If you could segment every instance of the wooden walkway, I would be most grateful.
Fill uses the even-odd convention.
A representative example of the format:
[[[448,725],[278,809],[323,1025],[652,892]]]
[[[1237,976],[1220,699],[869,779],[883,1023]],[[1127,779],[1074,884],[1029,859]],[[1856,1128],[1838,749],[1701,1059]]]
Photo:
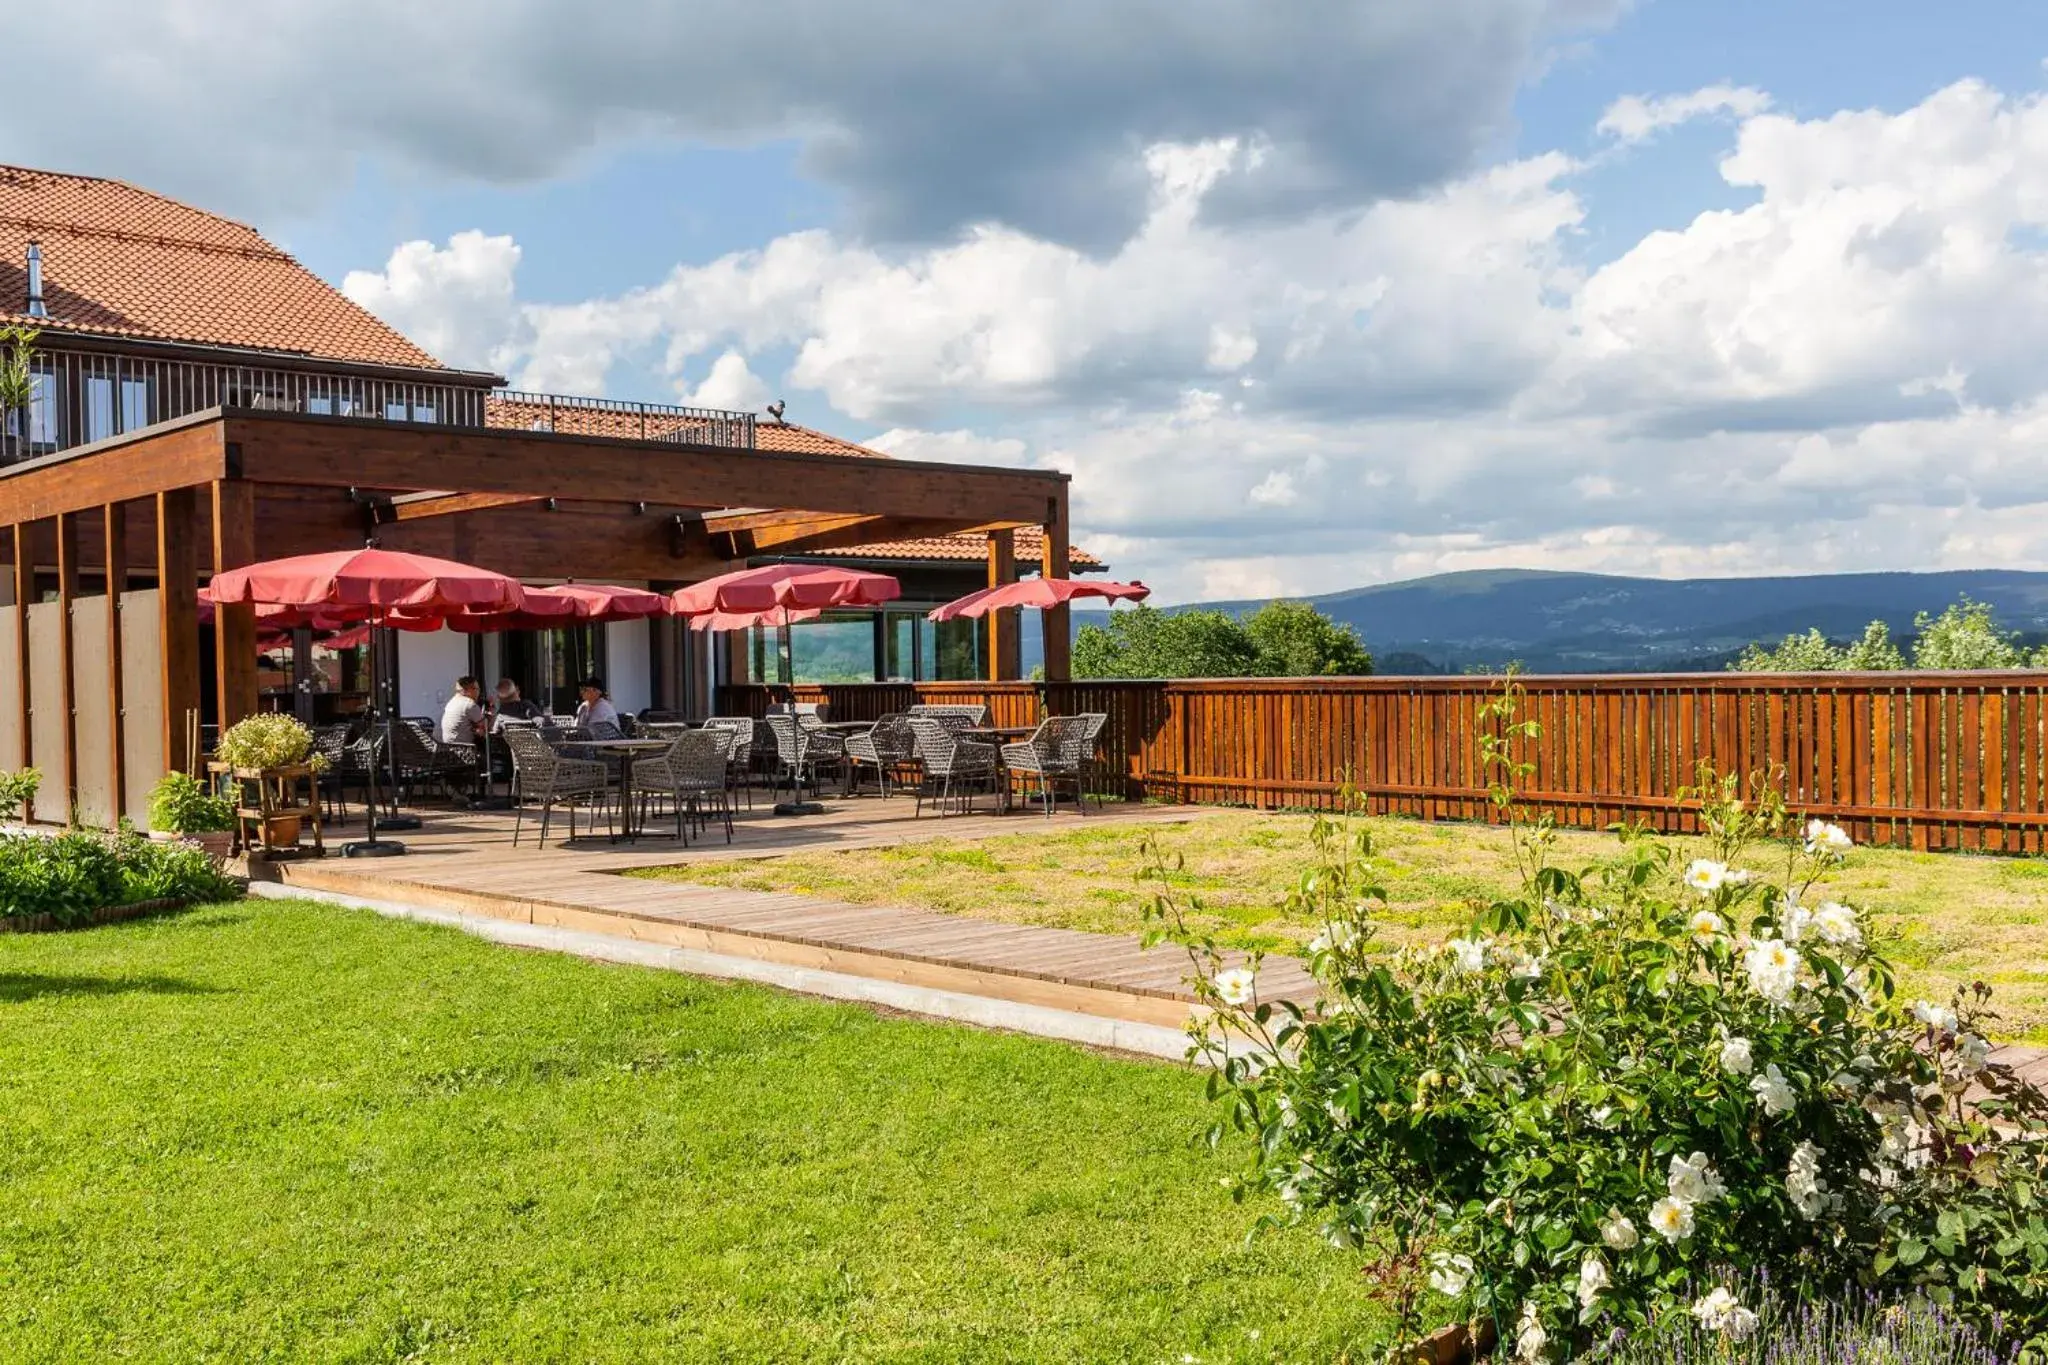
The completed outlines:
[[[427,813],[425,829],[397,835],[411,851],[403,858],[299,861],[256,866],[251,875],[308,890],[623,938],[1146,1024],[1180,1026],[1189,1015],[1191,963],[1178,947],[1143,948],[1137,937],[1004,923],[954,915],[621,876],[634,868],[817,851],[872,848],[933,839],[972,839],[1080,828],[1084,817],[1017,814],[913,819],[910,800],[831,801],[824,816],[790,818],[743,811],[731,846],[717,832],[684,848],[666,837],[613,846],[602,834],[564,846],[558,835],[545,850],[534,847],[531,826],[515,850],[509,814]],[[1128,826],[1135,841],[1141,825],[1207,817],[1196,808],[1131,805],[1088,815],[1085,824]],[[1261,973],[1262,995],[1307,999],[1314,983],[1294,958],[1267,958]]]

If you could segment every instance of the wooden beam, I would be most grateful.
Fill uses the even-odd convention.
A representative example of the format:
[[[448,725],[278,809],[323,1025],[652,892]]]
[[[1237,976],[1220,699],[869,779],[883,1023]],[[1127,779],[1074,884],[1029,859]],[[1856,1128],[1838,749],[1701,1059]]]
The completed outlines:
[[[259,701],[254,604],[217,605],[215,610],[216,698],[217,724],[221,732],[257,710]],[[212,526],[213,530],[212,567],[215,574],[257,562],[254,488],[243,480],[218,480],[211,485]]]
[[[401,522],[420,520],[466,512],[531,504],[539,499],[522,495],[486,493],[437,493],[395,497],[380,521]]]
[[[155,496],[162,697],[163,752],[165,771],[193,772],[198,756],[191,746],[189,728],[195,723],[200,705],[197,598],[198,576],[198,507],[196,489],[181,488],[160,492]]]
[[[437,489],[647,504],[774,508],[799,499],[820,512],[866,513],[990,522],[1041,520],[1048,497],[1064,496],[1068,476],[1049,472],[696,447],[559,434],[359,422],[299,414],[246,412],[223,417],[224,441],[238,448],[241,477],[266,482],[424,491],[423,483]]]
[[[33,553],[28,526],[17,521],[12,527],[12,541],[14,554],[14,580],[13,607],[17,653],[16,700],[20,739],[21,766],[25,769],[35,765],[31,704],[30,700],[32,676],[30,660],[28,606],[34,598]],[[33,801],[24,804],[22,819],[27,822],[35,817]]]
[[[122,620],[123,594],[126,588],[127,570],[125,553],[127,521],[125,504],[114,502],[103,505],[101,518],[103,554],[102,569],[107,599],[105,647],[109,685],[110,751],[110,786],[112,818],[116,826],[127,810],[126,787]]]
[[[992,682],[1015,679],[1021,675],[1021,642],[1017,608],[989,612],[985,617],[987,646],[987,676]],[[1014,549],[1014,533],[1008,530],[988,532],[988,586],[992,588],[1015,582],[1018,577]]]
[[[58,598],[58,688],[61,743],[61,789],[64,794],[64,818],[69,822],[78,805],[78,763],[76,725],[76,701],[72,607],[77,595],[78,579],[77,519],[73,513],[59,513],[55,519]]]
[[[227,454],[218,417],[192,424],[174,427],[113,447],[101,446],[79,455],[53,457],[41,463],[0,473],[0,525],[28,522],[67,512],[91,510],[111,501],[148,497],[164,489],[225,477]]]
[[[1047,681],[1067,682],[1071,674],[1071,645],[1070,608],[1063,604],[1042,611],[1044,674]],[[1045,579],[1069,577],[1069,526],[1066,490],[1062,487],[1057,497],[1049,500],[1048,517],[1044,524],[1041,574]]]

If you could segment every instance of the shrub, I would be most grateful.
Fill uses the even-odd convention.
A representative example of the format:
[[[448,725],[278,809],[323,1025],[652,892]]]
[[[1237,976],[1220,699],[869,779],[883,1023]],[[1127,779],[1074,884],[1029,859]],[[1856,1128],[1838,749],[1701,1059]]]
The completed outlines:
[[[1992,1341],[1956,1316],[1920,1298],[1886,1304],[1869,1295],[1823,1303],[1785,1304],[1779,1295],[1762,1290],[1751,1296],[1759,1305],[1755,1324],[1746,1323],[1739,1337],[1711,1324],[1712,1312],[1664,1314],[1654,1324],[1633,1332],[1620,1332],[1584,1357],[1588,1365],[1812,1365],[2005,1365],[2009,1357]]]
[[[1548,823],[1527,821],[1515,800],[1519,747],[1537,738],[1510,689],[1489,708],[1499,738],[1486,742],[1493,799],[1512,827],[1523,893],[1484,908],[1468,932],[1435,949],[1375,954],[1371,838],[1349,814],[1315,822],[1316,860],[1289,900],[1324,926],[1306,952],[1321,993],[1314,1013],[1259,995],[1256,962],[1227,968],[1211,942],[1191,932],[1164,860],[1155,855],[1151,933],[1186,943],[1198,962],[1197,994],[1214,1013],[1196,1032],[1224,1111],[1211,1140],[1235,1128],[1255,1140],[1242,1189],[1276,1192],[1289,1217],[1381,1258],[1404,1332],[1441,1319],[1485,1321],[1525,1359],[1561,1358],[1613,1330],[1685,1310],[1736,1273],[1766,1272],[1785,1292],[1820,1297],[1850,1286],[1921,1291],[1984,1317],[2001,1310],[2023,1338],[2048,1347],[2048,1234],[2039,1200],[2048,1186],[2048,1098],[1988,1061],[1978,993],[1945,1006],[1896,1002],[1891,971],[1854,909],[1820,898],[1821,883],[1849,840],[1820,821],[1798,830],[1769,786],[1704,778],[1698,791],[1709,856],[1685,861],[1670,842],[1626,829],[1611,863],[1577,870],[1551,865]],[[1774,853],[1775,875],[1758,875],[1743,860],[1761,850]],[[1719,1320],[1738,1327],[1751,1309],[1729,1300]],[[1961,1101],[1973,1083],[1996,1093],[1974,1108]]]
[[[271,770],[306,763],[312,754],[314,738],[310,730],[294,717],[280,713],[262,713],[247,717],[228,729],[221,737],[216,747],[215,759],[238,769]]]
[[[232,802],[211,792],[204,783],[184,773],[175,772],[164,775],[149,796],[149,819],[152,830],[166,833],[191,834],[230,831],[235,826],[235,807]]]
[[[37,769],[30,767],[11,773],[0,772],[0,821],[10,821],[18,819],[25,805],[33,799],[40,787],[41,775]]]
[[[154,900],[214,900],[237,895],[237,885],[220,873],[202,850],[178,844],[153,843],[127,830],[117,835],[91,831],[72,831],[57,836],[21,835],[0,836],[0,916],[26,918],[49,914],[61,925],[81,923],[96,910]]]

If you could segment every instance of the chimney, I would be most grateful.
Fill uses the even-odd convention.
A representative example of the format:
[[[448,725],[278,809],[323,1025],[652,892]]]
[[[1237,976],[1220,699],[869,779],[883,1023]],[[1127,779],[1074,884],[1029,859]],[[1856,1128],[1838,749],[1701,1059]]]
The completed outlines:
[[[45,318],[49,316],[44,297],[42,255],[38,242],[30,240],[27,245],[26,271],[27,285],[27,313],[32,317]]]

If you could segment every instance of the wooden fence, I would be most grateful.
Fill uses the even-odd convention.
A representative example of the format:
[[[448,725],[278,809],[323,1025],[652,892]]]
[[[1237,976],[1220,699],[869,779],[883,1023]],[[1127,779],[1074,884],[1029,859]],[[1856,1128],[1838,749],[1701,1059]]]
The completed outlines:
[[[1842,822],[1861,840],[1926,848],[2038,853],[2048,844],[2048,672],[1953,672],[1789,675],[1717,674],[1524,677],[1523,716],[1541,724],[1541,737],[1521,747],[1535,772],[1522,783],[1526,800],[1571,826],[1594,828],[1632,819],[1673,831],[1694,828],[1695,813],[1677,798],[1704,759],[1721,772],[1772,772],[1797,811]],[[1457,677],[1114,682],[869,684],[798,687],[798,700],[828,702],[833,719],[870,719],[917,702],[985,701],[996,725],[1029,725],[1045,714],[1103,712],[1109,717],[1101,749],[1111,781],[1129,796],[1260,806],[1328,806],[1348,774],[1373,811],[1440,819],[1489,819],[1481,754],[1482,708],[1501,685],[1498,679]],[[760,715],[770,699],[764,687],[727,687],[720,709]]]

